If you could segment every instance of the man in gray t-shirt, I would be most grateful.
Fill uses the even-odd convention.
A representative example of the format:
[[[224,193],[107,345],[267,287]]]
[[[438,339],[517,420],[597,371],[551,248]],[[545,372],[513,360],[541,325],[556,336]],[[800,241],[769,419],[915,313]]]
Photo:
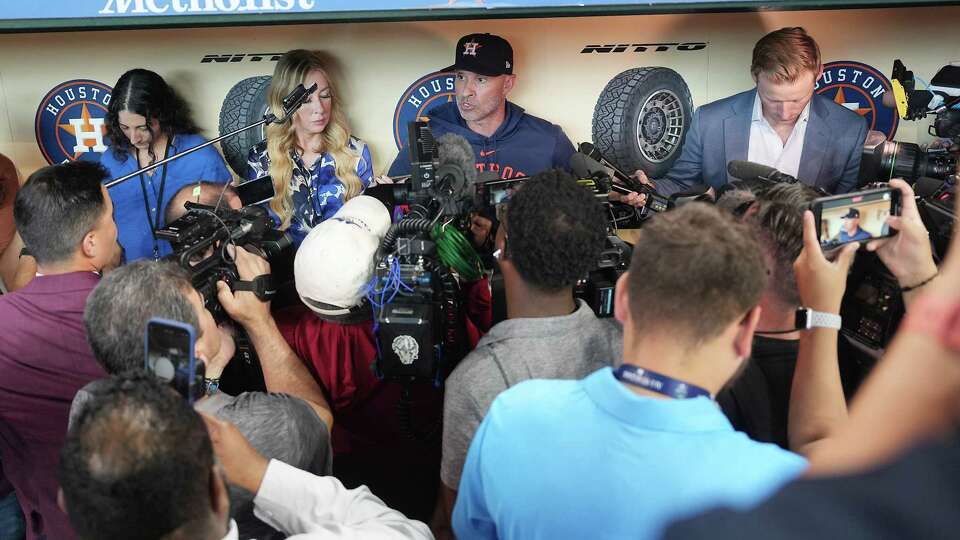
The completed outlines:
[[[602,367],[611,365],[622,356],[622,329],[614,319],[598,319],[587,304],[573,297],[573,285],[594,267],[604,245],[606,222],[601,205],[568,174],[561,171],[548,171],[530,178],[507,203],[507,212],[497,232],[495,247],[506,290],[508,319],[497,324],[458,366],[446,381],[441,473],[448,513],[453,509],[462,469],[472,439],[495,397],[502,391],[530,378],[580,379]]]

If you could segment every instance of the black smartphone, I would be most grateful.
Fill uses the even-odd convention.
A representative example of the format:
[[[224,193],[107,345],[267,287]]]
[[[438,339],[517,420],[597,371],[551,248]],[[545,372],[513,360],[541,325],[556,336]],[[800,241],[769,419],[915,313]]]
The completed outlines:
[[[186,399],[192,403],[204,395],[203,387],[205,371],[204,364],[196,361],[194,354],[196,335],[192,326],[181,322],[158,318],[152,318],[148,321],[145,331],[145,368],[160,380],[171,385]]]
[[[236,186],[236,190],[241,202],[244,207],[263,203],[271,200],[275,195],[274,183],[271,176],[267,175],[262,177],[244,182]]]
[[[817,235],[823,250],[831,250],[852,242],[865,242],[872,239],[889,237],[897,232],[886,223],[887,216],[900,214],[900,191],[892,188],[878,188],[852,193],[818,198],[809,205],[815,217]]]

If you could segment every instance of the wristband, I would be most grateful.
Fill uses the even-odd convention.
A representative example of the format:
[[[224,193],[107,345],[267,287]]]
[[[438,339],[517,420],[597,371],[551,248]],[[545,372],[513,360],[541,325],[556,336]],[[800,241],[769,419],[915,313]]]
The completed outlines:
[[[836,314],[816,311],[810,308],[801,307],[796,310],[795,319],[795,328],[798,330],[808,330],[814,328],[819,328],[840,329],[842,320],[840,315]]]
[[[901,292],[908,292],[919,288],[929,283],[939,275],[939,270],[937,270],[932,276],[915,285],[905,287],[901,287]]]

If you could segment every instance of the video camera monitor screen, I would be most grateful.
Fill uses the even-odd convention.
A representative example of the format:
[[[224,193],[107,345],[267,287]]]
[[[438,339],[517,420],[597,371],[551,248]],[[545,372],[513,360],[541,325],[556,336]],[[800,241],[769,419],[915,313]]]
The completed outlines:
[[[818,237],[823,251],[832,250],[852,242],[865,242],[870,240],[892,236],[896,231],[886,223],[887,216],[900,214],[900,191],[890,188],[881,188],[815,199],[810,205],[815,217]]]

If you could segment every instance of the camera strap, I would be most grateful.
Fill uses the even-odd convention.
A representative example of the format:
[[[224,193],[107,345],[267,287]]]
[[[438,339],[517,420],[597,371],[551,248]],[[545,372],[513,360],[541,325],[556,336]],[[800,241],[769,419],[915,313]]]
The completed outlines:
[[[624,364],[614,371],[614,375],[619,381],[677,399],[694,398],[703,396],[712,399],[711,393],[701,387],[694,385],[636,366],[628,364]]]
[[[247,281],[238,280],[233,282],[233,291],[246,291],[253,292],[261,301],[265,302],[270,300],[275,296],[277,291],[272,274],[264,274],[258,276],[251,280]]]
[[[157,197],[156,204],[156,214],[151,214],[149,199],[146,187],[146,183],[143,172],[139,174],[146,214],[153,239],[153,252],[154,260],[159,260],[159,246],[156,232],[160,227],[160,219],[163,212],[163,197],[167,172],[167,164],[164,164],[161,169],[161,179],[159,189],[159,194],[154,192]],[[164,154],[164,159],[168,158],[172,144],[172,140],[167,142]]]

